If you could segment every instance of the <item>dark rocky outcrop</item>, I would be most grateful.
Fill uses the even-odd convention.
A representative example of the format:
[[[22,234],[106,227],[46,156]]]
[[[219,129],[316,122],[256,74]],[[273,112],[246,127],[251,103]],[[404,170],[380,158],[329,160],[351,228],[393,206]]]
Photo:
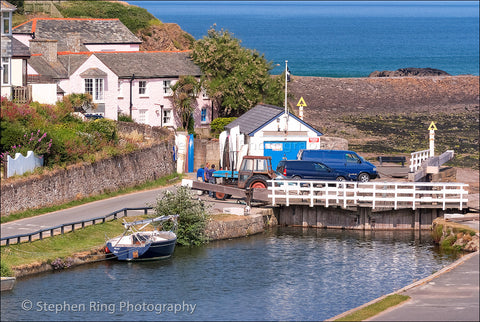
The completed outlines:
[[[370,74],[369,77],[394,77],[415,76],[421,76],[419,77],[428,76],[451,76],[446,72],[438,69],[430,68],[416,68],[410,67],[408,68],[404,68],[398,69],[394,71],[375,71]]]

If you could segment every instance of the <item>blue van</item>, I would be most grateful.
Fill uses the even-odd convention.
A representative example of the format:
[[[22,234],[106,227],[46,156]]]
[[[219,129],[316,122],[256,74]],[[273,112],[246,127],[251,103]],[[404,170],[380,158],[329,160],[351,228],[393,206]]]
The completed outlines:
[[[303,179],[308,180],[335,180],[340,181],[353,180],[347,172],[333,169],[320,162],[316,161],[283,160],[281,160],[278,164],[276,169],[277,173],[283,174],[286,178],[299,180]]]
[[[338,150],[300,150],[297,156],[297,160],[303,160],[318,161],[323,163],[333,169],[347,172],[352,179],[362,182],[367,182],[372,179],[378,178],[380,177],[375,166],[371,162],[366,161],[355,152],[354,151]]]

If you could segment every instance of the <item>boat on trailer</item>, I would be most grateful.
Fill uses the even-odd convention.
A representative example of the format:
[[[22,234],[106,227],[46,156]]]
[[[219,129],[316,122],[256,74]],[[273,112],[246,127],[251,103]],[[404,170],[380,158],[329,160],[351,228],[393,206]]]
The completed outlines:
[[[173,253],[175,248],[177,237],[174,231],[176,227],[178,215],[170,215],[155,218],[136,221],[129,223],[124,221],[125,232],[120,236],[107,240],[105,249],[106,253],[115,255],[118,260],[128,261],[145,260],[156,260],[170,257]],[[144,230],[149,224],[158,225],[171,219],[174,223],[171,231],[160,230]],[[142,227],[137,229],[138,225]]]

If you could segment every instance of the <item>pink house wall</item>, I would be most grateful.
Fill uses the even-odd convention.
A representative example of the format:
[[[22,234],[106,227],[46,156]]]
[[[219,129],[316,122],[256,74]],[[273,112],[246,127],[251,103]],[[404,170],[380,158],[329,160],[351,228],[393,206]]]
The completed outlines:
[[[94,101],[94,103],[105,103],[105,117],[110,119],[117,120],[117,91],[118,77],[94,55],[92,54],[71,76],[69,80],[63,80],[60,84],[66,95],[73,93],[84,93],[85,90],[84,85],[84,78],[79,75],[91,68],[97,68],[108,74],[104,79],[104,99],[101,101]]]
[[[172,85],[177,81],[174,79],[135,79],[132,84],[132,118],[139,123],[141,110],[145,112],[145,123],[154,126],[172,126],[176,128],[181,126],[181,122],[174,111],[171,96],[163,94],[163,80],[170,80]],[[118,110],[123,114],[130,115],[130,80],[121,80],[118,102]],[[210,100],[199,97],[196,101],[196,108],[194,114],[195,127],[201,126],[201,109],[206,107],[208,112],[206,124],[209,124],[211,119],[210,114]],[[162,119],[164,110],[171,110],[172,123],[168,124],[164,124]],[[139,95],[139,81],[147,81],[147,86],[146,95]]]
[[[33,38],[29,35],[21,34],[13,34],[13,37],[19,41],[23,44],[28,47],[30,47],[29,39],[30,40]]]

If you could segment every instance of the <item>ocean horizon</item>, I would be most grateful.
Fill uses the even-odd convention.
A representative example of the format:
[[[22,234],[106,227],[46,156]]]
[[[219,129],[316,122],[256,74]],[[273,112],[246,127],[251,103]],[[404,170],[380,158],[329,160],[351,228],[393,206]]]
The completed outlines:
[[[196,39],[202,39],[211,27],[227,30],[241,41],[242,46],[260,52],[274,67],[271,74],[280,74],[285,68],[285,60],[293,75],[325,77],[367,77],[372,71],[393,70],[411,67],[440,69],[452,75],[479,75],[479,3],[475,1],[126,1],[132,4],[146,9],[162,22],[177,24]]]

